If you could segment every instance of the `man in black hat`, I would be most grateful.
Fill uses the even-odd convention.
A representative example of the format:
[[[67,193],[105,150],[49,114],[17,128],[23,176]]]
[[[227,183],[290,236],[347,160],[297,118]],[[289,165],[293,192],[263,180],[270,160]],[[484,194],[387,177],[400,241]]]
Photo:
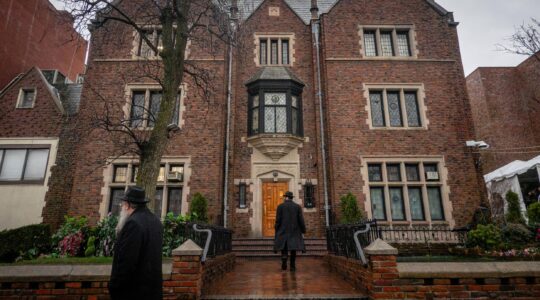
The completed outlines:
[[[288,191],[284,195],[284,202],[277,207],[277,213],[275,227],[275,239],[274,250],[282,252],[282,270],[287,270],[288,251],[290,251],[290,271],[293,272],[296,270],[295,259],[296,261],[296,251],[300,251],[305,252],[305,247],[302,234],[305,234],[306,230],[301,206],[293,202],[293,193]]]
[[[109,291],[112,299],[162,299],[162,226],[160,220],[145,206],[148,201],[145,197],[145,190],[139,187],[129,187],[122,199],[121,205],[122,215],[117,231],[117,239],[115,243],[112,270],[109,286]]]

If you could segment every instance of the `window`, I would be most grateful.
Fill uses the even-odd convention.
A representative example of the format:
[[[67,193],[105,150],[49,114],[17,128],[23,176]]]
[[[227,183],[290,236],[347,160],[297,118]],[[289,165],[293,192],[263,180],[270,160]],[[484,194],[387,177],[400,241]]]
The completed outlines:
[[[153,45],[157,45],[157,50],[162,50],[163,45],[162,33],[161,29],[155,28],[144,29],[143,33],[138,35],[138,39],[136,55],[139,57],[150,58],[154,58],[159,56],[159,53],[155,51],[151,48],[143,37],[143,34]]]
[[[368,162],[367,167],[369,198],[371,205],[371,214],[373,218],[384,221],[445,221],[442,191],[443,187],[441,176],[440,177],[442,161],[415,160],[401,161],[393,160],[387,161],[370,159],[374,162]],[[429,180],[426,174],[438,179]]]
[[[19,98],[17,102],[17,108],[33,108],[35,102],[36,94],[36,89],[34,88],[24,88],[20,90],[19,94]]]
[[[274,133],[285,134],[287,133],[300,136],[302,135],[302,130],[301,101],[299,95],[291,95],[286,92],[264,92],[251,96],[251,108],[249,109],[250,119],[250,135],[265,133]],[[262,97],[263,101],[259,101]]]
[[[368,102],[370,123],[370,128],[375,129],[379,128],[390,129],[404,129],[425,128],[425,120],[423,108],[423,89],[421,86],[417,87],[407,86],[383,86],[368,86]]]
[[[414,56],[411,40],[412,40],[412,28],[398,28],[391,26],[376,27],[368,26],[366,27],[361,27],[361,32],[363,35],[363,56],[366,57],[410,57]]]
[[[239,204],[239,208],[241,208],[242,209],[247,207],[246,198],[246,192],[247,184],[244,182],[240,182],[238,186],[238,190],[239,196],[238,200]]]
[[[292,47],[294,36],[293,34],[262,35],[258,34],[255,35],[257,52],[256,62],[258,66],[277,65],[292,65]]]
[[[162,97],[162,93],[160,89],[151,87],[144,87],[138,88],[134,87],[130,89],[130,102],[129,123],[131,128],[149,128],[154,127],[156,121],[159,114]],[[171,122],[172,124],[181,125],[179,124],[183,93],[182,89],[181,89],[176,100],[175,108]]]
[[[161,165],[157,180],[154,211],[157,217],[161,217],[163,213],[172,212],[180,215],[182,206],[182,197],[184,168],[184,164],[179,162],[166,162]],[[112,174],[109,184],[109,201],[108,212],[118,216],[119,210],[120,198],[128,186],[136,185],[136,179],[139,169],[139,165],[135,163],[120,163],[112,165]],[[171,170],[167,174],[165,170]]]
[[[47,148],[0,148],[0,182],[7,183],[43,183],[45,178],[49,154],[49,149],[47,145]]]

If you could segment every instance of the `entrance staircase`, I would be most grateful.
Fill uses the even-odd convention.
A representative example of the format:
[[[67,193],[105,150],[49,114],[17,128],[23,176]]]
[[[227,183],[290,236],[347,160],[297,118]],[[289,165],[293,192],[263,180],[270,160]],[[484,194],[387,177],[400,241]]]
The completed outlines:
[[[280,256],[280,253],[273,253],[273,247],[274,239],[270,238],[238,238],[232,240],[232,250],[238,259],[249,260],[263,258],[275,258]],[[317,258],[317,257],[321,258],[327,254],[327,250],[326,239],[316,238],[306,238],[304,240],[306,247],[306,253],[298,252],[297,256],[304,256]]]

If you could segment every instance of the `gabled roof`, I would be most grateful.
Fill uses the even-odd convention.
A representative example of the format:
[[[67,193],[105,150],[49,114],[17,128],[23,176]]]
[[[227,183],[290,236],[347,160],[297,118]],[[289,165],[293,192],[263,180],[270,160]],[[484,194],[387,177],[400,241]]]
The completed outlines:
[[[264,67],[258,70],[245,84],[248,85],[257,81],[262,80],[286,80],[293,81],[301,85],[306,85],[302,81],[295,76],[289,68],[281,66],[276,67]]]

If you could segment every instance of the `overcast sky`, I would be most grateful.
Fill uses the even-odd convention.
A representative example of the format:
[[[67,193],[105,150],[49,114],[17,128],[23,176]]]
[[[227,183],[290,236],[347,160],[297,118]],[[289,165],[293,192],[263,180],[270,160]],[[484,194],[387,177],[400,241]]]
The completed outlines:
[[[458,28],[462,57],[464,65],[465,73],[467,75],[478,67],[483,66],[514,66],[523,61],[527,57],[510,54],[496,50],[496,44],[501,43],[506,43],[506,39],[515,32],[515,27],[529,22],[531,17],[540,19],[540,0],[435,0],[448,10],[453,11],[456,21],[460,22]],[[50,0],[57,8],[62,8],[61,0]]]

